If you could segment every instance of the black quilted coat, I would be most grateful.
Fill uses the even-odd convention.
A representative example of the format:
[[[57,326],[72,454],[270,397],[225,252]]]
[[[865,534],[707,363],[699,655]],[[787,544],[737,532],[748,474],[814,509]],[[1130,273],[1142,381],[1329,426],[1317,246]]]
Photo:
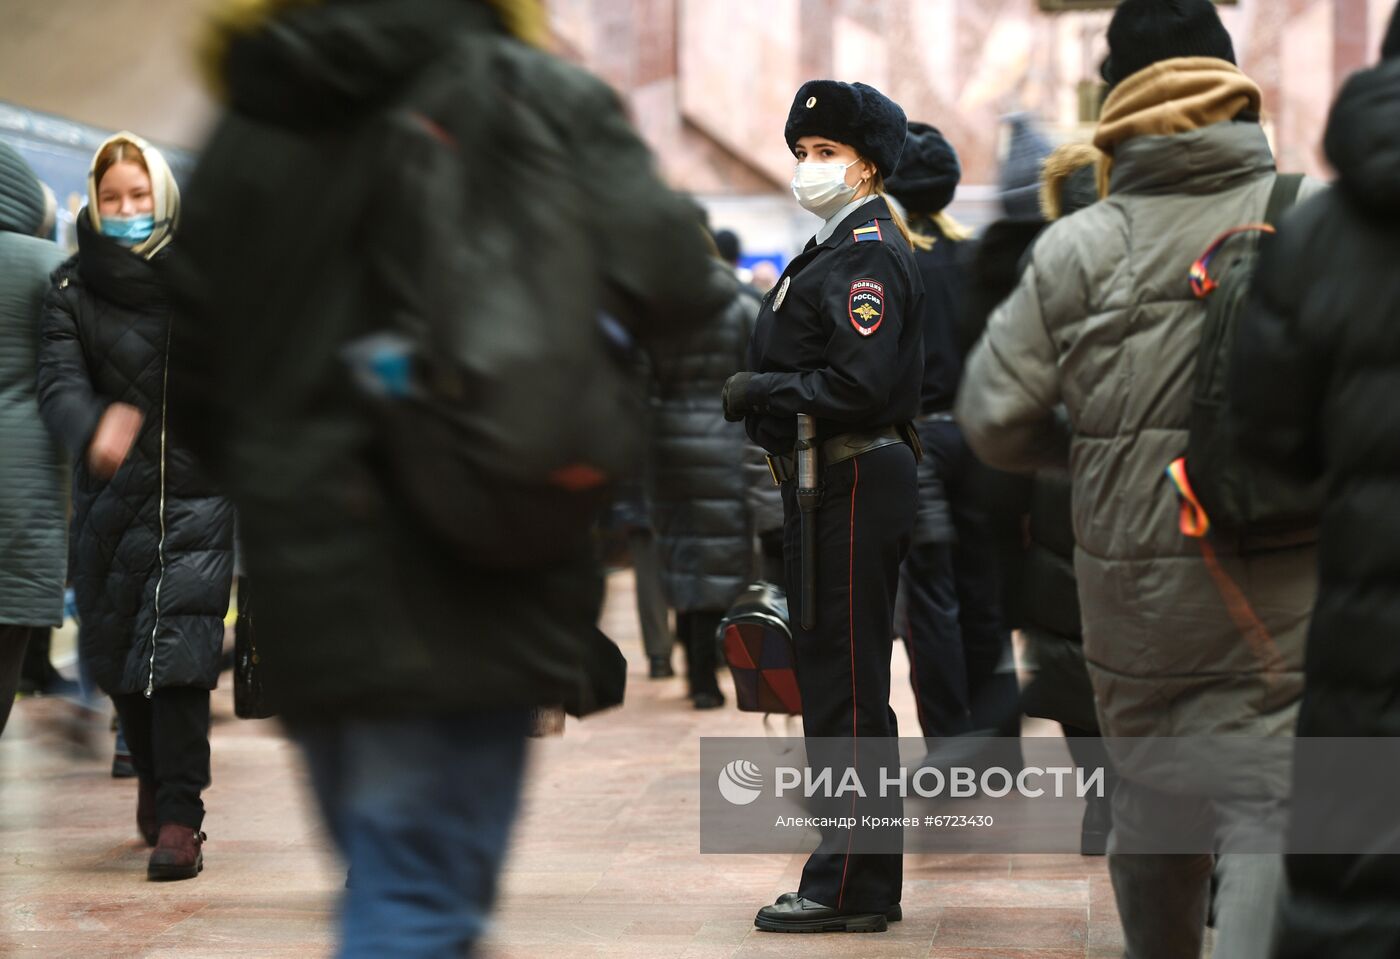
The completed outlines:
[[[167,365],[180,360],[167,351],[172,317],[156,266],[92,230],[85,211],[78,217],[79,253],[56,270],[42,318],[38,376],[40,413],[55,438],[67,449],[74,463],[71,568],[81,625],[80,646],[99,686],[109,694],[144,692],[175,686],[215,687],[232,573],[233,510],[199,472],[190,452],[171,441],[166,428]],[[85,453],[105,408],[118,400],[139,408],[146,417],[130,455],[110,481],[97,480],[88,470]]]
[[[726,308],[701,327],[654,351],[656,387],[652,408],[651,483],[652,525],[659,542],[662,581],[669,604],[680,612],[725,610],[752,579],[754,525],[749,506],[748,439],[741,424],[725,422],[720,398],[725,380],[743,367],[760,300],[750,292],[740,291]]]

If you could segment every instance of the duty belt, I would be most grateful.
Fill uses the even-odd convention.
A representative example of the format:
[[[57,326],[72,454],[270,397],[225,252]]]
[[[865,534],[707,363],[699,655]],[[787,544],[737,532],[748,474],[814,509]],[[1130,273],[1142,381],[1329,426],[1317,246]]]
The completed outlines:
[[[922,457],[922,450],[913,427],[891,425],[873,430],[840,434],[824,441],[820,448],[820,464],[823,469],[878,449],[899,444],[909,444],[914,451],[917,459]],[[775,456],[770,454],[765,456],[776,487],[796,477],[796,465],[794,456]]]

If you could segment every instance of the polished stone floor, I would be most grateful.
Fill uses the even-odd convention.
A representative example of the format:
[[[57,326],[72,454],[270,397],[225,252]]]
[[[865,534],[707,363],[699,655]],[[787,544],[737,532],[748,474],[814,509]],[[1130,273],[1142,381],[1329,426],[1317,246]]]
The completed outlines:
[[[637,636],[630,576],[614,575],[604,628],[621,643],[633,667],[625,707],[579,724],[570,719],[564,736],[536,743],[527,798],[505,877],[496,923],[482,954],[489,959],[731,959],[768,956],[971,959],[1056,959],[1121,956],[1121,935],[1103,860],[1066,856],[909,856],[906,862],[903,921],[882,935],[777,936],[752,930],[754,909],[795,886],[803,861],[787,856],[711,856],[699,854],[696,782],[699,735],[763,735],[761,718],[729,709],[698,714],[688,707],[681,679],[648,682]],[[315,959],[333,951],[335,899],[345,877],[309,810],[303,776],[275,721],[234,720],[227,688],[216,693],[213,741],[214,783],[208,792],[206,870],[197,881],[152,885],[143,878],[147,852],[134,832],[135,783],[109,779],[110,737],[76,724],[67,705],[43,699],[20,701],[0,746],[0,957],[226,957]],[[914,726],[912,698],[903,679],[896,682],[896,708],[908,729]],[[897,648],[895,671],[903,677],[906,663]]]

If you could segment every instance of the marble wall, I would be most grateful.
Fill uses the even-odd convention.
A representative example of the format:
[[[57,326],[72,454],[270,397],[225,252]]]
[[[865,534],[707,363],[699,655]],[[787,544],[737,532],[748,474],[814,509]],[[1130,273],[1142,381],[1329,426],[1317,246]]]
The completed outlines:
[[[1001,137],[997,117],[1016,110],[1034,110],[1059,137],[1088,135],[1080,120],[1080,83],[1093,80],[1105,52],[1106,12],[1045,15],[1033,0],[548,0],[558,43],[565,55],[599,72],[626,95],[642,132],[658,151],[665,172],[676,184],[703,194],[749,194],[781,189],[792,164],[780,134],[791,95],[804,79],[820,75],[872,83],[899,101],[911,116],[938,124],[960,148],[969,184],[994,183]],[[1325,173],[1317,148],[1332,95],[1348,72],[1374,59],[1395,0],[1244,0],[1221,10],[1243,66],[1265,89],[1266,122],[1285,168]]]
[[[1015,109],[1034,109],[1063,137],[1079,133],[1079,83],[1096,76],[1108,13],[1041,14],[1034,0],[542,0],[548,7],[559,52],[599,73],[621,91],[667,174],[678,186],[707,195],[753,195],[781,190],[791,172],[781,130],[791,96],[802,80],[820,75],[871,82],[899,100],[913,117],[936,123],[958,144],[971,184],[994,182],[999,141],[997,117]],[[214,110],[196,76],[191,47],[198,23],[215,0],[0,0],[0,99],[107,128],[130,127],[159,142],[196,147]],[[1246,69],[1264,86],[1267,120],[1285,167],[1322,172],[1316,148],[1331,97],[1345,74],[1374,58],[1395,0],[1242,0],[1222,10]]]

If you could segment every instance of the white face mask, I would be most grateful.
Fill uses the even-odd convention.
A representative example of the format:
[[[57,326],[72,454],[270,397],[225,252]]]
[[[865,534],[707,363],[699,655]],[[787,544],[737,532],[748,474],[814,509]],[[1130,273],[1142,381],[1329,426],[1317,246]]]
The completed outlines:
[[[853,199],[857,188],[846,183],[845,172],[855,161],[847,164],[804,161],[798,163],[791,187],[797,202],[805,209],[823,219],[828,219]]]

